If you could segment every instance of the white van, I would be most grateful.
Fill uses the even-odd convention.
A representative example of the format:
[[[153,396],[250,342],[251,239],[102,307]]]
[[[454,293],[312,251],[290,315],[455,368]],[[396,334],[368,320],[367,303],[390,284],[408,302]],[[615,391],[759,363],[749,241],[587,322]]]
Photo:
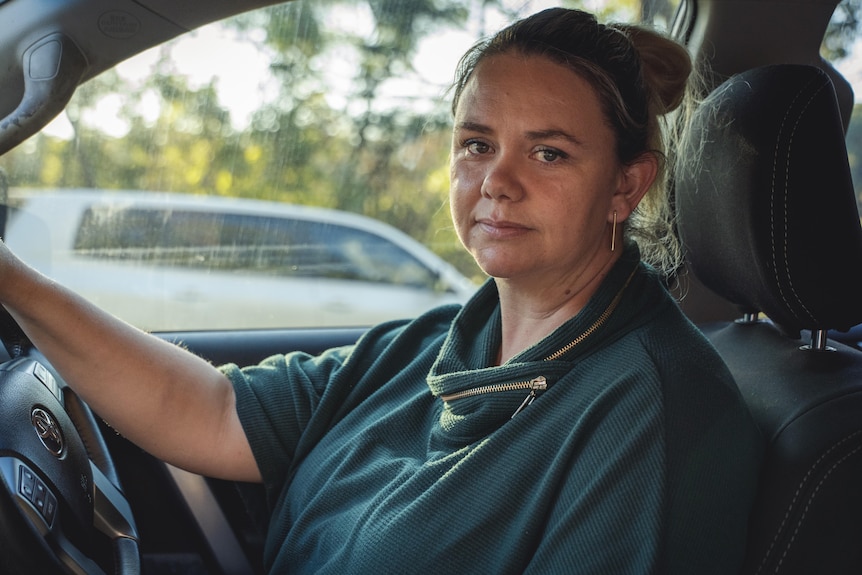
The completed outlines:
[[[477,286],[411,237],[382,222],[346,212],[263,201],[121,191],[69,190],[33,191],[13,190],[5,240],[13,250],[33,266],[133,325],[152,331],[249,328],[365,326],[396,318],[413,317],[434,306],[468,299]]]

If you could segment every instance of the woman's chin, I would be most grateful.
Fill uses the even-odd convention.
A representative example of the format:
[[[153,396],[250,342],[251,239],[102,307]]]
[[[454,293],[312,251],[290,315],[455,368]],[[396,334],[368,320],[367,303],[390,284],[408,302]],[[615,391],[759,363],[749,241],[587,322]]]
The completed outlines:
[[[513,265],[513,262],[483,262],[477,261],[478,265],[487,275],[496,279],[510,279],[522,274],[526,271],[523,266]]]

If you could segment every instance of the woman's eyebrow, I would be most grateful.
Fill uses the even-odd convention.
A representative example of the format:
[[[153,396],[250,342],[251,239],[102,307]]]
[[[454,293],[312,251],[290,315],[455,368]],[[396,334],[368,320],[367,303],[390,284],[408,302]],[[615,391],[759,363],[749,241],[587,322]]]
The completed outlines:
[[[465,121],[457,124],[456,129],[461,130],[476,132],[484,134],[490,134],[494,131],[488,126],[474,122],[469,121]]]
[[[545,130],[529,131],[526,133],[528,139],[533,140],[561,139],[576,145],[581,146],[585,144],[582,141],[573,135],[558,129],[549,129]]]
[[[568,132],[558,129],[546,129],[542,130],[533,130],[526,132],[526,138],[531,141],[548,140],[564,140],[574,145],[583,146],[584,142]],[[491,134],[495,131],[490,127],[480,123],[469,121],[457,123],[456,130],[460,130],[474,132],[482,134]]]

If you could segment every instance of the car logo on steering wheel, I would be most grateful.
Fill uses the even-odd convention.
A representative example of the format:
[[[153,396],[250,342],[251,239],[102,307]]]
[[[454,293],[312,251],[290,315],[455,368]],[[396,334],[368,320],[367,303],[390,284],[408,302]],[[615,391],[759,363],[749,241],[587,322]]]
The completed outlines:
[[[41,441],[48,451],[59,458],[63,454],[64,442],[60,428],[55,418],[50,412],[43,408],[39,407],[35,407],[31,413],[31,421]]]

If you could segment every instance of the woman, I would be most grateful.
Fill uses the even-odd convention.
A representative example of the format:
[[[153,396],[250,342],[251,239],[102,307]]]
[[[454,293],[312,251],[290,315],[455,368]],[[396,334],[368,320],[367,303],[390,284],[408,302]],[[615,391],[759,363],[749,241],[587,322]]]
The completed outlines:
[[[265,553],[271,572],[370,573],[733,573],[739,567],[758,460],[758,435],[721,360],[665,292],[660,275],[641,258],[659,264],[675,261],[662,195],[664,166],[659,117],[680,105],[691,66],[685,50],[647,30],[600,25],[589,13],[554,8],[521,21],[467,52],[455,83],[451,176],[451,213],[462,242],[491,278],[465,307],[440,307],[413,321],[388,323],[372,329],[354,346],[332,350],[317,357],[295,354],[273,357],[257,366],[214,368],[190,354],[126,326],[30,270],[4,248],[0,260],[0,299],[65,379],[113,426],[156,456],[201,474],[265,483],[275,506]]]

